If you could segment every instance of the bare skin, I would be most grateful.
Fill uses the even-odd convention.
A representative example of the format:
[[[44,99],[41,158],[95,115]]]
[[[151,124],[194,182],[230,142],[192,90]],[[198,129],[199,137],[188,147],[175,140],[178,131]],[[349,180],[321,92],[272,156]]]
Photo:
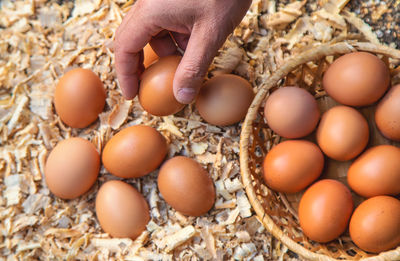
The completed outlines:
[[[139,76],[143,69],[142,61],[143,57],[142,49],[148,42],[160,57],[177,53],[177,48],[170,35],[171,33],[179,47],[186,51],[177,69],[173,82],[174,94],[178,101],[185,104],[191,103],[198,92],[208,68],[218,50],[223,44],[228,36],[240,22],[251,4],[251,0],[138,0],[124,18],[116,33],[114,49],[117,77],[125,99],[133,99],[138,91]]]

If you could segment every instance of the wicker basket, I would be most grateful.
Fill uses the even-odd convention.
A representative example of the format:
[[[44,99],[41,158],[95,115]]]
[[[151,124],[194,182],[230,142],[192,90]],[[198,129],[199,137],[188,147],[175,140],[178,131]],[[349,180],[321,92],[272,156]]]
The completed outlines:
[[[260,220],[269,232],[287,246],[291,250],[306,259],[313,260],[400,260],[400,246],[393,250],[381,253],[377,257],[361,250],[352,242],[347,232],[338,239],[326,244],[322,244],[311,241],[302,233],[297,216],[297,206],[302,194],[287,195],[275,192],[267,188],[262,178],[261,167],[264,156],[272,146],[280,142],[281,138],[270,130],[263,117],[263,106],[270,91],[281,86],[296,85],[306,89],[315,95],[320,106],[322,113],[336,104],[331,98],[327,97],[321,85],[321,80],[323,73],[334,59],[341,55],[355,51],[365,51],[377,54],[390,67],[392,76],[400,74],[400,67],[396,67],[400,60],[400,51],[388,47],[362,42],[349,41],[332,44],[321,45],[289,59],[261,86],[247,113],[242,129],[240,141],[240,160],[242,180],[249,199]],[[347,170],[350,162],[337,162],[326,158],[327,164],[322,177],[339,179],[345,182]],[[389,141],[381,136],[373,121],[374,105],[359,110],[365,115],[369,122],[371,134],[369,146],[380,144],[400,144]],[[362,200],[353,193],[356,205]],[[307,139],[316,140],[311,134]]]

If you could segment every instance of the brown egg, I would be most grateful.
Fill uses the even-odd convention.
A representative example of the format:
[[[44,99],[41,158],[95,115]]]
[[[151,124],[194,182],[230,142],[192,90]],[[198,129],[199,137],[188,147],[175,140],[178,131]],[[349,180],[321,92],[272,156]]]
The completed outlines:
[[[400,84],[399,84],[392,87],[380,102],[378,103],[375,114],[375,121],[378,128],[384,136],[392,140],[400,141]]]
[[[214,125],[225,126],[239,122],[245,117],[248,109],[254,97],[254,93],[251,84],[242,77],[231,74],[222,74],[214,77],[206,82],[201,89],[196,101],[196,107],[199,113],[204,120]]]
[[[193,159],[182,156],[177,156],[165,162],[161,167],[158,178],[158,187],[164,199],[171,207],[185,215],[194,216],[200,216],[208,212],[214,204],[216,195],[213,182],[207,171],[197,162]]]
[[[346,161],[355,157],[363,151],[367,144],[369,139],[369,131],[367,122],[360,112],[353,108],[346,106],[337,106],[332,108],[323,114],[317,131],[317,141],[322,151],[330,158],[341,161]]]
[[[351,194],[348,188],[337,180],[325,179],[317,182],[307,189],[300,201],[299,208],[299,217],[300,225],[305,235],[315,241],[325,243],[333,240],[340,236],[346,229],[348,225],[350,217],[352,213],[354,205]]]
[[[386,196],[378,196],[366,200],[359,205],[355,210],[351,218],[349,228],[351,238],[356,245],[365,251],[377,253],[392,249],[400,245],[400,201],[394,197]]]
[[[143,176],[155,170],[161,164],[167,153],[167,144],[165,138],[158,131],[151,127],[143,125],[137,125],[126,128],[119,132],[110,139],[104,148],[102,155],[102,160],[105,168],[113,175],[124,178],[134,178]]]
[[[142,194],[141,194],[132,186],[124,182],[116,180],[105,182],[99,189],[96,199],[96,214],[102,229],[113,237],[122,238],[127,238],[136,239],[146,228],[146,226],[150,219],[148,204]]]
[[[100,79],[95,73],[87,69],[78,68],[70,71],[60,78],[55,90],[54,103],[57,114],[58,114],[63,122],[73,128],[82,128],[86,127],[95,121],[104,108],[106,96],[106,92]]]
[[[84,139],[76,137],[77,138],[70,138],[59,142],[54,148],[49,155],[45,167],[45,177],[46,183],[51,192],[58,197],[65,199],[71,199],[79,197],[89,190],[96,181],[100,168],[100,156],[96,149],[92,143]]]
[[[167,56],[161,58],[145,70],[141,77],[139,92],[139,101],[144,110],[153,115],[160,116],[165,116],[177,113],[184,108],[185,105],[178,102],[175,98],[173,91],[173,81],[176,70],[180,62],[181,58],[180,56]]]
[[[154,51],[150,45],[151,44],[147,44],[144,48],[143,50],[144,54],[144,59],[143,63],[145,68],[147,68],[152,64],[159,58],[158,56]]]
[[[263,165],[263,173],[264,179],[267,185],[274,190],[287,193],[293,193],[301,191],[317,179],[320,175],[324,166],[324,157],[320,149],[314,143],[304,140],[289,140],[278,144],[269,151],[264,160]]]
[[[400,194],[400,149],[391,145],[380,145],[369,149],[365,152],[353,162],[348,171],[347,178],[349,186],[358,194],[364,197],[371,197],[381,195],[395,195]]]
[[[264,116],[270,128],[279,135],[286,138],[298,138],[303,137],[311,133],[316,127],[319,121],[320,113],[317,103],[314,97],[304,89],[297,87],[283,87],[273,92],[269,97],[266,102],[264,110]]]
[[[354,106],[364,106],[372,104],[380,99],[388,88],[390,83],[390,73],[388,67],[375,55],[365,52],[354,52],[342,56],[333,62],[323,76],[323,87],[330,96],[337,101],[345,105]]]

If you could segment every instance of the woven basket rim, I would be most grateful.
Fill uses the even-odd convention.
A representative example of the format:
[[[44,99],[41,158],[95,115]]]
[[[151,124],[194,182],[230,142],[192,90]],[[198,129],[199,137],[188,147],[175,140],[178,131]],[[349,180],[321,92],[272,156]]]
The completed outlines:
[[[309,250],[294,241],[279,228],[265,211],[257,197],[255,189],[252,183],[251,173],[249,167],[249,144],[252,133],[253,123],[257,116],[257,113],[264,100],[269,89],[277,85],[280,79],[281,79],[300,65],[312,61],[316,61],[325,57],[337,54],[344,54],[356,51],[365,51],[378,54],[382,54],[391,58],[400,59],[400,50],[394,49],[387,46],[375,44],[367,42],[350,42],[344,41],[339,43],[329,44],[322,44],[312,48],[294,57],[290,57],[284,62],[282,66],[275,71],[260,87],[253,101],[249,108],[242,126],[240,141],[240,171],[244,187],[249,200],[257,215],[266,229],[292,251],[309,260],[321,260],[325,261],[339,260],[323,254],[316,253]],[[393,250],[383,252],[378,255],[362,259],[363,261],[372,260],[400,260],[400,246]]]

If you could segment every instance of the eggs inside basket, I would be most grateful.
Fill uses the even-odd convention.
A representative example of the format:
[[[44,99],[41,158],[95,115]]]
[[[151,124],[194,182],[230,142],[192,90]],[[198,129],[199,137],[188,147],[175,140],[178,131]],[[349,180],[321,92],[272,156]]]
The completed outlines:
[[[333,258],[357,259],[373,255],[356,246],[351,239],[348,230],[337,239],[324,243],[318,243],[309,239],[303,232],[300,226],[298,215],[298,207],[305,190],[297,193],[283,193],[274,191],[266,186],[263,176],[263,159],[272,148],[286,139],[273,132],[267,123],[264,116],[264,101],[253,123],[253,133],[249,141],[249,169],[252,176],[252,184],[258,200],[261,204],[265,212],[282,231],[298,244],[313,252],[317,252]],[[278,86],[269,89],[269,95],[279,88],[287,86],[298,86],[306,90],[316,98],[321,115],[330,109],[341,104],[330,97],[323,88],[322,79],[324,74],[332,62],[336,60],[340,55],[325,57],[319,60],[302,64],[278,82]],[[388,144],[399,147],[400,143],[386,138],[381,133],[376,126],[374,118],[377,103],[367,106],[354,108],[367,120],[369,132],[369,138],[366,149],[380,145]],[[324,167],[321,176],[317,179],[332,179],[340,181],[348,187],[347,180],[347,173],[350,166],[355,159],[364,153],[365,149],[359,155],[351,160],[343,161],[338,161],[325,156]],[[354,210],[365,199],[351,190],[354,206]],[[303,138],[318,145],[315,131]],[[380,57],[389,68],[389,58],[385,56]]]

